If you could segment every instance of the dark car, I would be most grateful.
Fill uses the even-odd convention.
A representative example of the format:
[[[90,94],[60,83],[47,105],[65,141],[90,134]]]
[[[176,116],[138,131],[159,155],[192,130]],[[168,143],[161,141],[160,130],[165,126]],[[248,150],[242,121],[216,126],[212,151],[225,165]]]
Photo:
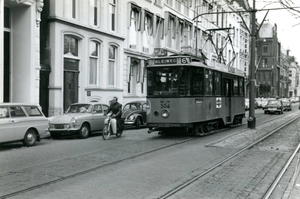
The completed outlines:
[[[277,113],[282,114],[283,112],[283,104],[281,100],[275,99],[273,100],[269,100],[265,108],[264,107],[264,112],[265,114],[270,113]]]
[[[142,124],[143,125],[146,125],[147,121],[146,120],[146,109],[149,107],[146,101],[132,101],[134,102],[130,102],[124,105],[123,110],[122,118],[124,121],[124,125],[132,125],[136,127],[136,128],[140,128]]]
[[[291,103],[290,99],[286,99],[288,98],[284,99],[281,100],[283,104],[283,110],[286,111],[291,111],[292,109],[292,104],[291,106],[292,101]]]

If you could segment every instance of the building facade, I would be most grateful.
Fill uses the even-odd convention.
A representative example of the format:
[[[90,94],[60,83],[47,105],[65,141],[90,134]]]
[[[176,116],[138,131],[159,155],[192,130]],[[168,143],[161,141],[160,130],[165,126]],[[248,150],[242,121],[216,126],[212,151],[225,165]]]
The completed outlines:
[[[280,47],[281,47],[277,37],[277,25],[273,25],[269,23],[264,23],[261,28],[258,34],[257,45],[257,54],[258,66],[256,72],[256,82],[259,86],[259,96],[266,97],[275,97],[280,95],[280,69],[281,69],[280,65],[280,60],[281,56],[280,55],[281,51]]]
[[[155,56],[185,53],[197,56],[201,56],[205,59],[208,66],[225,71],[238,71],[247,77],[249,65],[250,39],[250,13],[244,12],[241,16],[235,12],[249,9],[248,1],[238,1],[188,0],[184,1],[170,0],[145,0],[141,1],[101,0],[89,0],[85,1],[75,0],[14,0],[0,0],[4,9],[2,38],[9,37],[13,42],[6,43],[6,39],[2,40],[5,51],[0,57],[2,63],[0,73],[4,85],[0,93],[2,101],[24,101],[40,103],[46,116],[62,114],[71,103],[96,101],[108,104],[113,96],[118,96],[122,105],[132,100],[146,99],[147,78],[146,67],[148,58]],[[280,78],[279,71],[273,78],[273,93],[279,86],[275,81]],[[26,35],[30,35],[30,40],[24,40],[22,35],[17,33],[26,30]],[[19,18],[21,23],[14,23]],[[22,8],[25,14],[20,15]],[[11,21],[7,22],[8,15]],[[24,76],[25,72],[30,74]],[[4,10],[9,10],[9,14]]]
[[[0,0],[0,46],[3,50],[0,56],[0,80],[1,84],[0,89],[0,102],[16,102],[39,103],[40,68],[41,70],[40,61],[40,29],[41,13],[43,9],[43,0]]]
[[[41,103],[42,107],[48,107],[48,116],[61,114],[66,110],[71,103],[80,102],[99,102],[108,104],[111,99],[115,96],[122,100],[123,92],[123,56],[124,42],[126,34],[122,28],[123,17],[121,1],[113,0],[108,1],[94,0],[85,1],[73,0],[45,0],[45,12],[42,13],[43,21],[42,43],[41,48],[43,72],[43,79],[40,86],[44,88],[45,97]]]

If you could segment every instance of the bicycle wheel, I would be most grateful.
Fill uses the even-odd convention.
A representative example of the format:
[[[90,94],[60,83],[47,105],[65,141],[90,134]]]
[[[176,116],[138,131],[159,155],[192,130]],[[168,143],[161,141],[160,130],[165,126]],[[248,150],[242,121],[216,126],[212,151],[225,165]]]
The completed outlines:
[[[105,140],[109,139],[111,132],[110,125],[105,125],[103,131],[102,132],[102,136],[104,140]]]

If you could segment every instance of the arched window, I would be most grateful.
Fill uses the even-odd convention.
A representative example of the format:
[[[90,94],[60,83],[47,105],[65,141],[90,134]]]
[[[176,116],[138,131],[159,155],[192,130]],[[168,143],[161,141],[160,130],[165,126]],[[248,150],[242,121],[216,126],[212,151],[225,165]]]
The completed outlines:
[[[110,45],[109,48],[109,60],[108,77],[108,86],[115,87],[116,77],[116,65],[117,51],[117,47],[115,46]]]
[[[95,41],[90,41],[89,48],[89,84],[92,85],[96,86],[98,82],[98,72],[100,56],[99,50],[100,52],[100,43]]]
[[[75,38],[71,36],[67,35],[65,35],[64,38],[64,55],[78,56],[78,40]]]

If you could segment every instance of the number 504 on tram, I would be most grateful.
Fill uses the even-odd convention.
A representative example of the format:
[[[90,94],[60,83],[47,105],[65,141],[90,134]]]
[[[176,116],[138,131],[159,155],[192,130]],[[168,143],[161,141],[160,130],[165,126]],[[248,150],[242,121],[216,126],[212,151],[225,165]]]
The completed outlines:
[[[237,74],[234,69],[225,66],[225,65],[212,68],[204,64],[203,60],[197,59],[191,56],[179,55],[174,56],[150,58],[148,61],[147,72],[147,100],[149,107],[147,114],[147,124],[149,128],[148,132],[159,131],[163,133],[184,132],[194,133],[198,135],[210,134],[216,130],[225,126],[241,124],[245,114],[244,79],[242,73]]]

